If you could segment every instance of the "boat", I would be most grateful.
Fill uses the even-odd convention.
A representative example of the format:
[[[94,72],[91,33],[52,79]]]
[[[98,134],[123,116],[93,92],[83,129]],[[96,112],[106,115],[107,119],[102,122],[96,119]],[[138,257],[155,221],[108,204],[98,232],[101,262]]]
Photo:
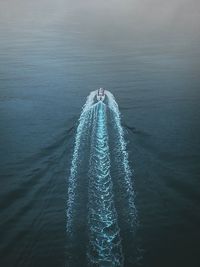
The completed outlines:
[[[99,88],[97,92],[97,100],[100,101],[104,101],[105,97],[105,89],[103,88]]]

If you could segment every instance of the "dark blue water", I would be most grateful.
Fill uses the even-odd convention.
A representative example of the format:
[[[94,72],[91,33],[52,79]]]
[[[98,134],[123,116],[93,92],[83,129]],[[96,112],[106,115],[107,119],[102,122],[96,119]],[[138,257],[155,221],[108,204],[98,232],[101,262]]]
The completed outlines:
[[[77,124],[84,103],[89,92],[103,86],[114,94],[122,114],[122,124],[125,130],[131,169],[134,169],[134,179],[139,225],[135,239],[125,240],[125,266],[142,266],[146,267],[165,266],[199,266],[200,230],[199,232],[200,216],[199,200],[200,188],[199,176],[200,150],[199,134],[200,66],[198,3],[191,1],[168,3],[159,3],[155,0],[141,4],[127,0],[122,3],[118,1],[103,2],[93,1],[79,2],[45,0],[39,1],[9,0],[0,2],[0,152],[1,196],[0,209],[1,213],[0,230],[0,265],[4,267],[18,266],[23,267],[65,266],[70,253],[70,246],[66,233],[66,215],[67,185]],[[83,251],[77,249],[77,259],[85,257]],[[80,234],[85,220],[80,220]],[[79,266],[86,266],[81,261]]]

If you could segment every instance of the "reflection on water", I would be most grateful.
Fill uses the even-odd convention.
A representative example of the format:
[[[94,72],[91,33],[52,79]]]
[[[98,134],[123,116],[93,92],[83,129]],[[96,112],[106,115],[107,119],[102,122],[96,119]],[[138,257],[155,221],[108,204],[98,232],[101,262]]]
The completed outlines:
[[[198,169],[199,163],[199,46],[199,5],[196,0],[186,1],[177,0],[171,1],[154,0],[134,1],[126,0],[96,1],[42,0],[38,1],[9,0],[0,2],[0,117],[1,129],[0,133],[1,159],[1,223],[0,265],[8,267],[19,266],[63,266],[71,248],[66,236],[65,231],[66,179],[69,174],[77,121],[83,104],[89,92],[103,86],[110,90],[115,96],[122,114],[122,123],[125,129],[131,167],[134,161],[135,174],[136,202],[140,224],[137,234],[137,249],[133,244],[133,240],[127,235],[122,242],[130,245],[125,248],[125,266],[132,266],[136,256],[135,250],[142,250],[143,259],[136,261],[135,266],[198,266],[199,220],[199,205],[198,201],[199,189]],[[81,243],[76,259],[84,259]],[[84,211],[79,230],[83,237]],[[115,198],[116,204],[120,206],[120,200]],[[116,171],[111,168],[112,177]]]

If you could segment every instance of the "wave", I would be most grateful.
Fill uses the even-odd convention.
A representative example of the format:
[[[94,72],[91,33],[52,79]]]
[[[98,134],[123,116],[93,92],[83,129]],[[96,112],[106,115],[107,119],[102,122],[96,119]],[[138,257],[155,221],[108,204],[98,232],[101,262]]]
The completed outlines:
[[[83,209],[80,207],[85,207],[86,216],[85,229],[86,234],[85,253],[87,257],[88,266],[97,267],[115,266],[119,267],[124,265],[124,258],[122,244],[121,231],[119,221],[120,220],[125,222],[130,233],[134,233],[137,226],[137,211],[135,205],[135,194],[132,179],[132,172],[129,165],[128,156],[119,110],[113,95],[108,91],[106,91],[106,98],[105,102],[95,102],[96,91],[92,91],[89,95],[81,113],[75,139],[74,151],[72,157],[70,173],[68,181],[68,195],[66,213],[67,218],[66,229],[68,237],[75,242],[82,242],[77,235],[81,222],[77,214],[83,214]],[[125,206],[124,213],[120,211],[116,201],[117,197],[114,188],[120,188],[119,193],[119,198]],[[87,198],[79,206],[76,202],[81,202],[79,195],[87,194]],[[118,175],[113,178],[112,171],[113,165]],[[110,127],[113,130],[111,135]],[[88,161],[84,160],[88,157]]]

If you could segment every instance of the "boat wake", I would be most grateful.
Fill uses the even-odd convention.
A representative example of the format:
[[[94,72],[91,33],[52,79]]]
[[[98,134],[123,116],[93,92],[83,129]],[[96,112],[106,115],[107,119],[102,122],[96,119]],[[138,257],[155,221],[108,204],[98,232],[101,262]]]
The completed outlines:
[[[71,163],[70,173],[68,181],[68,195],[66,213],[67,218],[66,231],[71,243],[81,242],[78,236],[79,231],[83,231],[86,237],[85,248],[86,248],[85,255],[87,255],[87,265],[93,267],[124,266],[124,260],[122,236],[119,221],[125,225],[130,234],[135,232],[137,224],[137,213],[134,201],[134,190],[132,180],[132,173],[129,164],[123,129],[121,125],[120,113],[116,102],[113,96],[109,91],[103,89],[100,91],[94,91],[90,93],[84,106],[80,117],[75,139],[74,150]],[[73,264],[73,257],[69,257],[72,262],[66,266],[75,266],[75,261]],[[81,227],[81,220],[85,220],[83,230]],[[85,195],[84,202],[80,195]],[[79,216],[86,212],[86,216]],[[123,209],[120,209],[120,205],[123,205]],[[115,172],[112,171],[114,166]],[[115,178],[112,173],[116,174]]]

